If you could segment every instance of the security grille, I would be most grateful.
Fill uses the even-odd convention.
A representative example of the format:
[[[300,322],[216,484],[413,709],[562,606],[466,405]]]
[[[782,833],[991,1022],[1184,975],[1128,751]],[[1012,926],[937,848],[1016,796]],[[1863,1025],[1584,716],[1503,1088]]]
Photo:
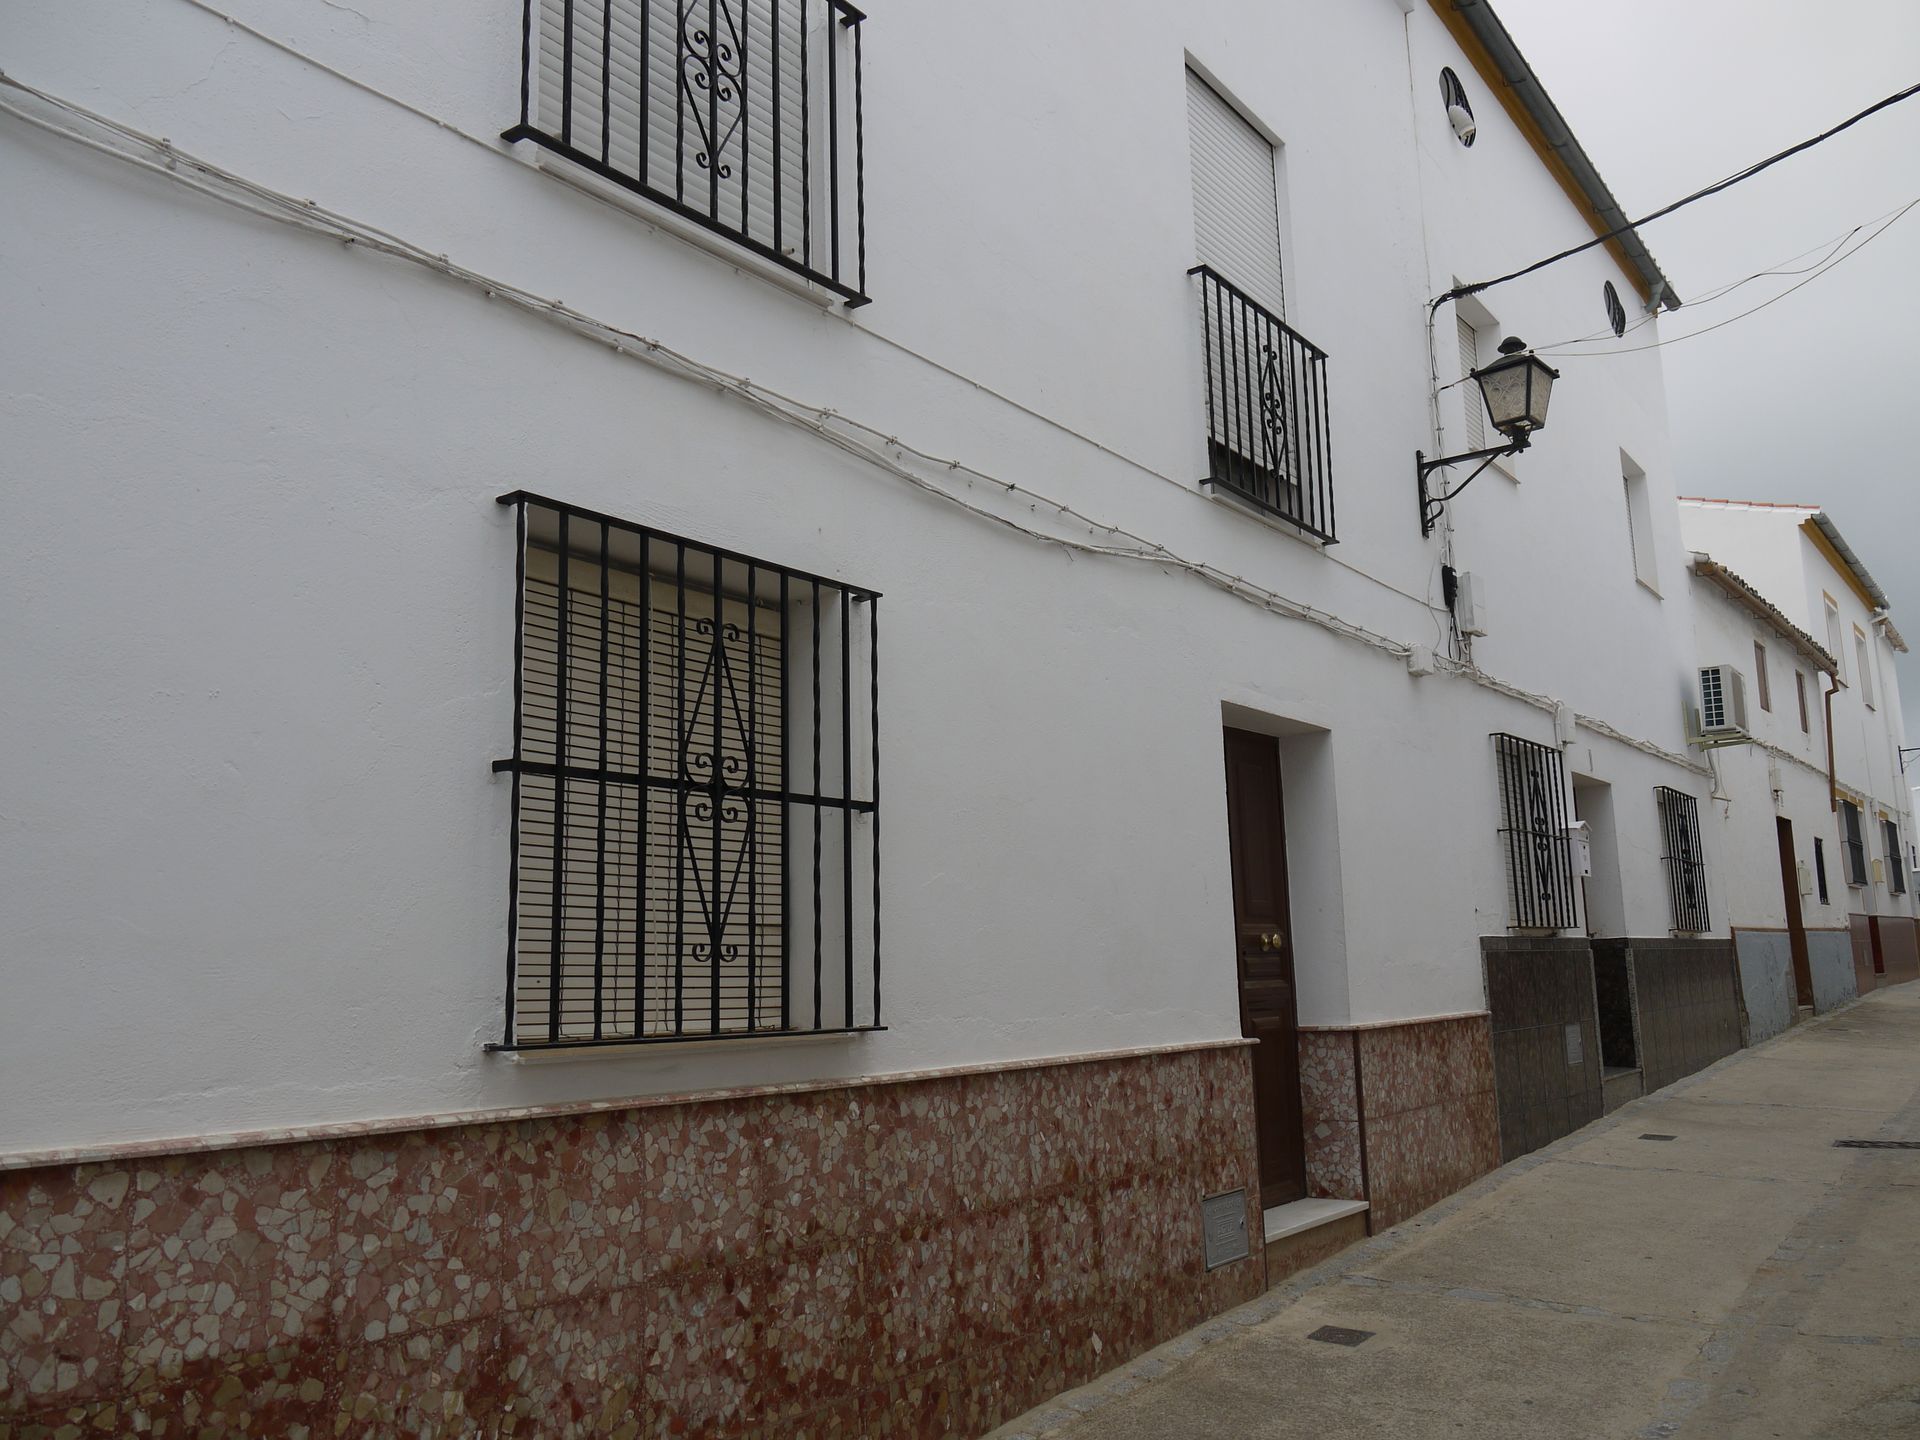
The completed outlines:
[[[1861,815],[1858,806],[1850,801],[1842,801],[1840,806],[1843,825],[1843,844],[1848,884],[1856,886],[1865,886],[1868,882],[1866,850],[1862,832]]]
[[[763,1032],[855,1031],[880,1027],[877,649],[877,595],[527,494],[501,497],[517,510],[518,576],[514,755],[493,767],[513,775],[508,992],[503,1049],[690,1040]]]
[[[1896,894],[1905,893],[1907,887],[1903,862],[1903,850],[1900,840],[1897,824],[1890,820],[1882,821],[1887,861],[1887,874],[1890,890]]]
[[[1711,928],[1695,796],[1662,785],[1655,790],[1663,843],[1663,864],[1666,876],[1675,932],[1700,933]]]
[[[1199,279],[1208,424],[1209,482],[1329,544],[1336,542],[1334,504],[1330,472],[1330,429],[1325,353],[1214,270],[1202,264],[1188,272]]]
[[[503,138],[531,141],[830,290],[854,305],[866,303],[863,91],[860,35],[864,14],[843,0],[523,0],[520,117]]]
[[[1578,925],[1570,841],[1567,834],[1568,816],[1564,763],[1560,751],[1508,734],[1494,734],[1500,783],[1503,823],[1500,831],[1506,853],[1512,910],[1510,928],[1532,930],[1572,929]]]

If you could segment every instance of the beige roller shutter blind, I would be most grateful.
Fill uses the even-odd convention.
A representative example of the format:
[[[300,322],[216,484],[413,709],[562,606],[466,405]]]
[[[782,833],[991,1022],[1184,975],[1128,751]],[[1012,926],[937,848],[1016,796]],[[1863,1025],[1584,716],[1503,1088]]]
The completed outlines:
[[[539,0],[539,66],[535,118],[540,128],[558,137],[570,116],[569,139],[573,147],[598,158],[604,141],[608,166],[765,245],[774,244],[775,158],[779,158],[779,249],[801,259],[803,219],[810,220],[816,254],[823,252],[827,100],[825,45],[838,42],[839,27],[828,25],[824,0],[735,0],[711,9],[719,33],[724,96],[716,99],[705,85],[706,67],[691,57],[709,54],[709,6],[702,0],[688,2],[683,37],[680,5],[670,0]],[[851,124],[851,70],[844,54],[839,67],[841,121]],[[721,174],[715,194],[713,170],[697,158],[709,150],[705,129],[716,131]],[[570,97],[563,72],[570,13],[573,67]],[[802,186],[804,136],[808,184]],[[811,109],[814,131],[805,136]],[[640,139],[645,115],[645,157]]]
[[[779,963],[784,807],[773,801],[730,798],[716,810],[707,794],[624,781],[607,785],[604,818],[598,781],[570,777],[559,795],[552,777],[528,775],[521,780],[520,889],[517,909],[516,1028],[521,1041],[548,1038],[552,965],[560,966],[560,1039],[591,1038],[596,954],[602,978],[601,1034],[605,1039],[674,1034],[676,991],[687,1034],[712,1033],[711,906],[722,912],[718,1032],[771,1028],[781,1016]],[[753,734],[758,789],[785,789],[778,732],[782,613],[762,603],[749,623],[747,605],[688,587],[682,622],[680,592],[671,581],[643,581],[630,571],[609,570],[603,610],[600,567],[575,555],[567,564],[567,766],[672,780],[685,758],[688,781],[703,784],[717,765],[733,785],[745,785],[748,735]],[[558,687],[559,573],[554,551],[528,550],[523,655],[525,756],[536,763],[555,760]],[[560,954],[553,953],[555,861],[561,869]],[[604,758],[600,747],[603,629],[607,723]],[[603,866],[605,904],[594,902]]]
[[[1284,285],[1279,238],[1279,217],[1275,154],[1272,144],[1193,71],[1187,71],[1187,82],[1197,258],[1276,315],[1284,315]]]

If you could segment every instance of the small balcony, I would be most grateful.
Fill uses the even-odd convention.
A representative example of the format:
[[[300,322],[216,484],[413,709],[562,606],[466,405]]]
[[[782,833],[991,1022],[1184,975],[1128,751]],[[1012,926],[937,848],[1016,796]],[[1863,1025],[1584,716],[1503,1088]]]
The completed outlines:
[[[1202,314],[1207,404],[1209,471],[1206,485],[1331,545],[1336,539],[1330,468],[1330,434],[1324,352],[1210,267],[1202,264],[1188,272],[1198,280]]]
[[[866,303],[863,85],[860,34],[864,13],[842,0],[523,0],[520,117],[502,138],[535,144],[837,295],[850,306]]]

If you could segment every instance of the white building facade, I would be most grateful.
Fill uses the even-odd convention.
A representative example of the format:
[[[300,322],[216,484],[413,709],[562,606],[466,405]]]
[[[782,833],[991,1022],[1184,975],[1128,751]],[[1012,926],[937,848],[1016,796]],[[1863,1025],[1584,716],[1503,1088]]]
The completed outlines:
[[[0,133],[8,191],[6,406],[17,520],[1,538],[15,752],[0,852],[11,1104],[0,1109],[7,1256],[27,1302],[0,1324],[0,1411],[79,1424],[114,1406],[267,1434],[449,1417],[559,1432],[974,1434],[1255,1292],[1294,1261],[1262,1247],[1269,1211],[1316,1201],[1335,1241],[1412,1215],[1497,1164],[1738,1045],[1740,1005],[1708,763],[1687,732],[1697,602],[1677,527],[1657,350],[1565,367],[1544,433],[1422,524],[1413,461],[1497,444],[1462,377],[1510,333],[1549,343],[1645,321],[1674,297],[1633,235],[1455,303],[1433,298],[1560,250],[1623,219],[1519,57],[1484,5],[875,8],[765,0],[729,4],[319,5],[153,0],[38,8],[9,27]]]
[[[1745,736],[1712,752],[1718,779],[1710,811],[1722,832],[1730,910],[1752,1039],[1779,1032],[1802,1006],[1822,1011],[1879,985],[1920,978],[1911,883],[1914,838],[1911,793],[1902,776],[1903,718],[1893,652],[1906,649],[1884,594],[1827,513],[1813,506],[1683,498],[1679,513],[1695,579],[1700,664],[1729,667],[1739,675]]]

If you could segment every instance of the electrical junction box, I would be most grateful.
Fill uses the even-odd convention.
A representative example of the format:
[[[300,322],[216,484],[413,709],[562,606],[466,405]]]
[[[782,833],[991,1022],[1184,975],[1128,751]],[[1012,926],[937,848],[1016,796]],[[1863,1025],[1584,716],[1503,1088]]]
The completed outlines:
[[[1804,862],[1797,862],[1797,868],[1799,891],[1803,897],[1811,896],[1813,892],[1813,879],[1810,867]]]
[[[1573,873],[1580,877],[1592,877],[1592,852],[1590,827],[1585,820],[1575,820],[1566,827]]]
[[[1457,577],[1453,613],[1460,632],[1467,636],[1483,636],[1487,634],[1485,585],[1473,573],[1461,572]]]

